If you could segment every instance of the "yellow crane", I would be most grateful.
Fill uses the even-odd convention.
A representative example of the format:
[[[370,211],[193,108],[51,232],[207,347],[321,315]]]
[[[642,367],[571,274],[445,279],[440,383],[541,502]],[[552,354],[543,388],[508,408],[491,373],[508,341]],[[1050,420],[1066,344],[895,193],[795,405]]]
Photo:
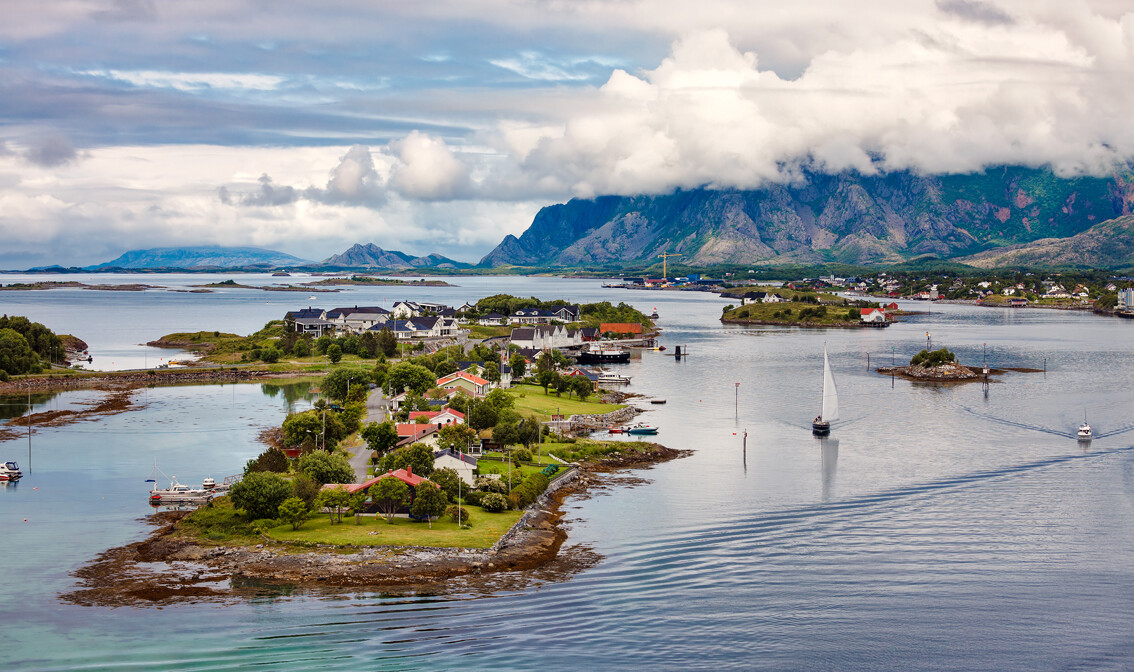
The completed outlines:
[[[669,257],[684,256],[679,253],[671,253],[663,252],[663,254],[657,256],[663,259],[663,279],[668,277],[667,270],[667,261]]]

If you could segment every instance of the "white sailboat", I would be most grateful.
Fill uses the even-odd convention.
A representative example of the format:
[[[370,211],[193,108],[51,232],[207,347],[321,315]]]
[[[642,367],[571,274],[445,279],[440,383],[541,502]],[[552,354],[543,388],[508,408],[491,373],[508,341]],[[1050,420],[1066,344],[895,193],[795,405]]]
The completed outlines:
[[[830,434],[830,423],[838,419],[838,402],[837,389],[826,350],[824,356],[823,388],[820,415],[812,422],[813,434],[823,436]]]

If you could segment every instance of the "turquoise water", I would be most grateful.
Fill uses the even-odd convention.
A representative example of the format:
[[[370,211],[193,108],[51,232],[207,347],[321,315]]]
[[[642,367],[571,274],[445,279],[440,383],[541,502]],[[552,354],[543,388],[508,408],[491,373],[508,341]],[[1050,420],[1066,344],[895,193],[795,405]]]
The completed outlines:
[[[145,536],[145,488],[154,464],[188,482],[235,473],[258,449],[256,433],[281,421],[288,403],[307,404],[302,391],[235,385],[154,389],[136,393],[143,410],[39,432],[33,437],[31,472],[19,485],[0,489],[1,561],[7,580],[0,589],[7,663],[18,669],[483,669],[656,667],[662,669],[1129,669],[1134,658],[1134,571],[1129,560],[1134,549],[1134,374],[1128,322],[1058,311],[1016,311],[944,306],[888,329],[808,331],[722,326],[716,320],[725,301],[711,295],[601,290],[597,281],[520,278],[456,278],[459,288],[363,289],[320,297],[316,305],[351,305],[404,297],[456,303],[497,292],[581,300],[623,300],[660,312],[665,345],[687,345],[692,355],[681,362],[648,352],[622,369],[634,379],[628,389],[667,398],[665,406],[650,406],[642,419],[661,426],[658,441],[695,454],[639,473],[652,483],[617,485],[568,504],[569,547],[581,546],[602,555],[597,565],[562,583],[533,577],[528,587],[484,594],[453,584],[422,594],[289,592],[227,605],[186,605],[153,609],[76,607],[57,598],[75,583],[69,573],[106,548]],[[177,330],[216,328],[245,333],[280,315],[287,302],[248,289],[211,294],[70,292],[5,293],[2,307],[88,339],[95,353]],[[1008,373],[985,394],[978,385],[934,389],[882,377],[866,369],[924,348],[926,332],[970,363],[987,354],[993,366],[1047,367],[1047,373]],[[808,426],[818,407],[823,346],[830,351],[844,415],[825,443],[812,438]],[[36,401],[38,409],[80,404],[97,394],[73,391]],[[1084,449],[1072,436],[1085,411],[1099,438]],[[0,457],[27,463],[27,441],[0,442]]]

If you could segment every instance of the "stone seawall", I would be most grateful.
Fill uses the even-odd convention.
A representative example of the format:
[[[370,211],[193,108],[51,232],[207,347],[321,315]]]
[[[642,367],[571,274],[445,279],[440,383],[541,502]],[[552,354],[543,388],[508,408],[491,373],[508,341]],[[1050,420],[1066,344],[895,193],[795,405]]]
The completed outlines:
[[[551,495],[561,488],[573,482],[579,477],[580,469],[576,466],[571,466],[568,471],[551,482],[545,492],[540,495],[534,503],[529,506],[521,517],[488,551],[496,552],[509,545],[513,541],[517,534],[530,524],[533,518],[543,513],[542,509],[548,505]]]

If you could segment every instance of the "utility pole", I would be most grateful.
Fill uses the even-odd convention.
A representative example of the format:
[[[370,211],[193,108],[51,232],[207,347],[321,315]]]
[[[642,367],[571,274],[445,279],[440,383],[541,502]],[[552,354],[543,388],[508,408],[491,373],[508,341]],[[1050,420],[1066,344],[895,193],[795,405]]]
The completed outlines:
[[[734,406],[734,415],[738,416],[738,397],[740,382],[735,382]]]

